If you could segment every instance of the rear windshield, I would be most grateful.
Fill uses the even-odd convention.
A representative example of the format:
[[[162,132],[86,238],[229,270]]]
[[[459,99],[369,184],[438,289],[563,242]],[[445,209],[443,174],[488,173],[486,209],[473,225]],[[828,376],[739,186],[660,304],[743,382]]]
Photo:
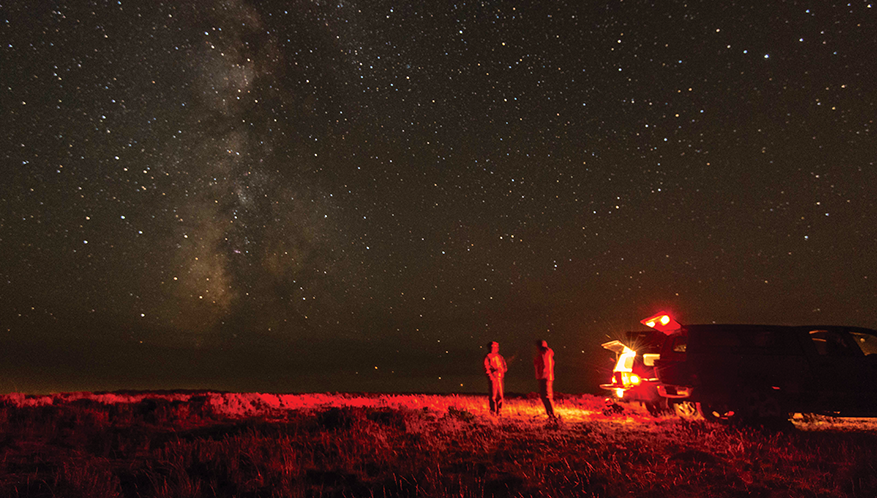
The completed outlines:
[[[667,336],[661,332],[651,331],[632,331],[627,333],[627,337],[629,346],[640,354],[649,353],[659,353],[664,343]]]
[[[672,351],[678,353],[685,353],[687,348],[687,336],[683,335],[679,335],[672,339]]]

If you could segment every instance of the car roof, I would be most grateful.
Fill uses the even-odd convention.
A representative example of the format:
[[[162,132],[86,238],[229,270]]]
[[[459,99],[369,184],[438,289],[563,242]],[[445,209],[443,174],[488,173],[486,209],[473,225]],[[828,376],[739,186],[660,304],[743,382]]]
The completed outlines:
[[[774,330],[779,331],[808,330],[836,330],[840,329],[850,331],[857,331],[870,334],[877,334],[877,330],[863,327],[854,326],[832,325],[783,325],[761,324],[692,324],[688,325],[684,325],[681,330],[686,331],[690,331],[695,330],[699,331],[722,330],[732,329],[741,331],[754,330]]]

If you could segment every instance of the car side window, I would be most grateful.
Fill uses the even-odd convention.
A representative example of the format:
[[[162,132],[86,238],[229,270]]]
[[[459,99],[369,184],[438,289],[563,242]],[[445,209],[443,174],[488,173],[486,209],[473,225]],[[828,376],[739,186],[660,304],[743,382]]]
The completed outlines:
[[[856,344],[862,351],[866,355],[873,355],[877,354],[877,336],[871,334],[855,331],[849,331],[850,335]]]
[[[862,352],[858,347],[847,342],[844,335],[837,331],[831,330],[812,330],[809,334],[812,341],[817,351],[820,356],[839,357],[861,356]]]
[[[746,348],[753,353],[768,355],[799,355],[804,354],[795,338],[787,329],[776,329],[766,328],[764,329],[753,329],[747,334],[746,341]]]
[[[700,334],[700,346],[704,351],[725,352],[730,349],[739,348],[741,344],[740,336],[733,330],[724,330],[720,329]]]
[[[752,341],[753,346],[760,349],[771,350],[776,349],[780,346],[780,342],[775,332],[768,330],[762,330],[753,334]]]

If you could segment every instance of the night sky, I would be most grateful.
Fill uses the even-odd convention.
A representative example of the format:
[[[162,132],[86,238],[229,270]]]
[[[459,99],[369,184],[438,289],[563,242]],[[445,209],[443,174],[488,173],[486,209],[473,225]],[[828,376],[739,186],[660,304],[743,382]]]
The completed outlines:
[[[183,1],[0,2],[0,158],[0,393],[196,388],[241,391],[480,392],[486,388],[481,362],[487,341],[498,340],[510,366],[507,391],[533,392],[532,341],[544,337],[555,350],[559,392],[593,392],[611,369],[611,354],[599,344],[643,328],[638,320],[665,309],[684,323],[813,323],[877,327],[877,58],[877,7],[870,2],[574,1],[533,2],[196,0]]]

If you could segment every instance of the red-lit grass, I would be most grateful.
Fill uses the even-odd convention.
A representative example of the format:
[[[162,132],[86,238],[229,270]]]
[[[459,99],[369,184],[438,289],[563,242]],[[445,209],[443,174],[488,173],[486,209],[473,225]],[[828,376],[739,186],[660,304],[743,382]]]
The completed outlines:
[[[808,417],[782,428],[727,427],[699,421],[687,422],[669,416],[654,418],[638,407],[626,407],[622,413],[604,415],[602,399],[592,396],[564,396],[556,402],[561,423],[548,423],[538,399],[527,396],[507,400],[501,419],[488,414],[485,396],[404,395],[168,393],[96,394],[80,393],[50,396],[0,396],[0,496],[110,497],[183,496],[479,496],[877,496],[877,421]]]

